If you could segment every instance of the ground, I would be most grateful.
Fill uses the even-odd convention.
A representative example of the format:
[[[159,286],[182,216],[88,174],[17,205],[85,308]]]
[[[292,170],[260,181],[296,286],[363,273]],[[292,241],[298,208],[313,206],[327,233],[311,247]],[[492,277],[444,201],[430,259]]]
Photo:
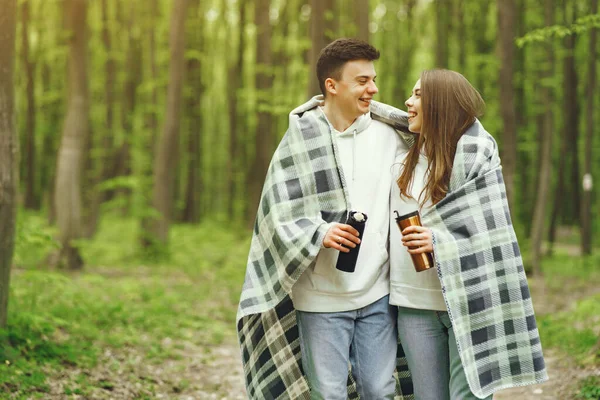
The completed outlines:
[[[160,363],[146,364],[141,354],[132,349],[128,349],[116,351],[106,350],[96,368],[90,371],[71,369],[60,371],[48,371],[51,376],[52,388],[48,399],[79,398],[106,399],[141,399],[145,398],[168,399],[234,400],[246,398],[238,344],[232,333],[221,344],[213,346],[200,346],[190,342],[176,343],[167,338],[162,341],[165,348],[175,348],[177,356]],[[494,400],[537,400],[573,398],[577,382],[588,375],[600,375],[600,369],[579,369],[566,355],[554,350],[546,350],[545,354],[550,380],[544,384],[510,389],[496,393]],[[532,296],[537,313],[541,314],[568,309],[569,304],[581,298],[600,292],[600,288],[595,286],[582,290],[571,291],[571,296],[564,297],[554,291],[550,293],[534,279],[531,283]],[[90,382],[100,382],[94,391],[85,396],[66,396],[62,382],[72,380],[73,375],[83,374]],[[566,284],[565,290],[573,289]]]

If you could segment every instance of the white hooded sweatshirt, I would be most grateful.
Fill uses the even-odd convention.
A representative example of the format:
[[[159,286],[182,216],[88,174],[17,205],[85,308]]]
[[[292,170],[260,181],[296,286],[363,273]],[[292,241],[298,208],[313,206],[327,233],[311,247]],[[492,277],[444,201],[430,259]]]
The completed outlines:
[[[361,248],[354,273],[339,271],[335,267],[339,253],[336,249],[322,247],[313,265],[309,266],[292,288],[292,297],[295,308],[302,311],[315,312],[335,312],[359,309],[372,303],[389,294],[389,257],[387,244],[389,231],[389,201],[392,178],[391,169],[401,142],[395,130],[382,122],[372,120],[369,113],[358,118],[345,132],[337,132],[328,121],[336,145],[343,174],[350,198],[351,210],[365,213],[368,217],[364,233],[361,237]],[[309,111],[319,113],[319,117],[326,119],[324,112],[319,108]]]

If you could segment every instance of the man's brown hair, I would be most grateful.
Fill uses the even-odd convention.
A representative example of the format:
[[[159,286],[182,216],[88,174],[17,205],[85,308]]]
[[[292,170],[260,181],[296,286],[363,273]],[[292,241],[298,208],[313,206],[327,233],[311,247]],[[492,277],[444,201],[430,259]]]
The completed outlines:
[[[321,92],[326,96],[325,79],[332,78],[339,81],[342,76],[342,71],[345,64],[350,61],[361,60],[373,61],[378,60],[380,56],[380,52],[366,42],[358,39],[341,38],[334,41],[321,50],[316,67],[317,76]]]
[[[422,121],[421,132],[416,134],[416,142],[409,151],[401,174],[397,181],[398,185],[403,196],[410,197],[410,189],[414,175],[414,171],[419,159],[419,153],[423,151],[428,161],[428,175],[426,179],[423,196],[419,196],[421,206],[429,199],[434,205],[444,198],[449,189],[450,178],[458,141],[469,127],[474,123],[476,118],[482,115],[486,104],[478,92],[463,75],[454,71],[442,69],[436,69],[422,72],[421,77],[421,95]]]

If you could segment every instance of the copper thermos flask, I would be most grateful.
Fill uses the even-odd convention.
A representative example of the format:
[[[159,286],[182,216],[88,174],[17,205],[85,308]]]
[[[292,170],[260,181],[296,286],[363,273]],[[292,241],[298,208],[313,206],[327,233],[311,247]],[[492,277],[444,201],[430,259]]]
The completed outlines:
[[[434,265],[432,254],[428,252],[417,254],[410,254],[412,259],[413,264],[416,271],[419,272],[427,270],[433,267]],[[394,211],[396,214],[396,222],[401,232],[406,228],[410,226],[421,226],[420,216],[418,211],[416,211],[400,216],[398,212]]]

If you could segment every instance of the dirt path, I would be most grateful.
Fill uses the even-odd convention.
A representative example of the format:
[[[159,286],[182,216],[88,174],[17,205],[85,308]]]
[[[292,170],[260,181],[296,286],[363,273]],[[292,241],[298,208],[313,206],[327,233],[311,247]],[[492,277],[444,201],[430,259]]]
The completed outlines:
[[[230,400],[246,399],[243,376],[238,345],[233,332],[229,332],[222,344],[212,346],[200,345],[189,342],[173,342],[166,338],[162,345],[171,349],[174,356],[162,361],[149,364],[141,351],[130,348],[104,351],[95,369],[89,371],[69,369],[63,371],[49,370],[48,377],[51,387],[47,399],[133,399]],[[584,370],[578,369],[570,359],[556,351],[544,349],[550,380],[544,384],[504,390],[495,395],[494,400],[530,400],[571,399],[576,389],[577,382],[589,375],[600,375],[600,368]],[[537,315],[566,310],[577,300],[600,292],[599,284],[575,289],[565,282],[564,289],[572,295],[564,297],[561,292],[546,290],[539,282],[531,281],[531,290]],[[80,396],[66,395],[68,382],[86,381],[81,386],[88,390]]]

